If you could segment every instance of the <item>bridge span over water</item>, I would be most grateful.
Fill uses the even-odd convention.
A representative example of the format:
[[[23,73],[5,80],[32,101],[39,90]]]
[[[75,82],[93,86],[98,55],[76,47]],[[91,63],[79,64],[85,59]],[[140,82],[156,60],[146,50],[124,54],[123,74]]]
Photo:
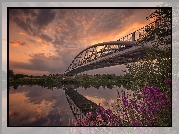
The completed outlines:
[[[171,28],[171,20],[167,18],[163,18],[163,19],[156,21],[153,22],[148,25],[129,34],[124,37],[123,37],[116,41],[105,42],[96,44],[89,47],[80,52],[74,59],[68,68],[65,72],[66,75],[72,75],[80,73],[86,71],[101,68],[113,66],[118,65],[125,64],[138,61],[139,58],[144,56],[145,55],[147,50],[152,47],[151,41],[160,37],[165,37],[165,39],[171,39],[171,32],[170,34]],[[153,30],[158,29],[163,29],[157,33],[159,34],[152,35],[152,36],[141,43],[142,40],[146,37],[151,36],[147,29]],[[161,52],[163,47],[161,46],[160,45],[160,50],[155,50]],[[168,47],[171,47],[171,44],[169,44]]]

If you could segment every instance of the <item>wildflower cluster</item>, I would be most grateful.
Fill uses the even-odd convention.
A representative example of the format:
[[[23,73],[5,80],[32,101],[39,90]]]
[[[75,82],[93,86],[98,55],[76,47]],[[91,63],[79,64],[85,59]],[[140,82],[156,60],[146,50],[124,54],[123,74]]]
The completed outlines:
[[[100,106],[98,110],[96,110],[93,114],[92,112],[88,112],[86,115],[86,118],[84,118],[78,121],[74,121],[74,125],[77,126],[116,126],[120,124],[121,126],[122,124],[120,116],[117,117],[117,116],[113,114],[111,109],[109,109],[105,110],[104,108]]]
[[[170,92],[171,84],[171,80],[169,77],[166,81],[169,90],[165,92],[162,91],[158,88],[152,86],[148,86],[140,90],[140,92],[136,93],[136,97],[128,100],[125,96],[122,96],[123,106],[118,105],[120,106],[118,107],[123,107],[124,114],[128,122],[133,126],[162,126],[171,125],[171,90]]]
[[[165,93],[161,92],[158,88],[147,86],[146,88],[142,89],[142,97],[140,100],[140,104],[138,104],[130,103],[132,104],[131,107],[134,106],[135,106],[135,111],[137,111],[136,115],[140,115],[140,118],[139,118],[144,126],[155,126],[166,125],[170,124],[171,112],[171,100],[169,96]]]
[[[78,121],[75,121],[74,124],[76,126],[167,126],[171,125],[171,96],[170,91],[166,93],[165,92],[161,92],[160,89],[152,86],[148,86],[144,88],[142,88],[140,93],[137,93],[135,97],[132,99],[128,99],[124,96],[122,96],[122,104],[118,104],[118,108],[117,111],[121,110],[120,114],[115,114],[109,109],[105,110],[102,106],[97,111],[93,112],[90,112],[86,114],[86,118],[84,118]],[[167,79],[166,82],[169,86],[170,89],[171,83],[171,79]]]

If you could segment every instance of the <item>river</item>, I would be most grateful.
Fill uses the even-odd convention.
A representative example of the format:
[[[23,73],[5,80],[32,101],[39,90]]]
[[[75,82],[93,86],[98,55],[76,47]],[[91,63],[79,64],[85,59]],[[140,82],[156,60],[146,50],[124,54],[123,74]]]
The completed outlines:
[[[114,110],[115,105],[118,98],[125,92],[125,96],[128,97],[132,96],[132,91],[124,88],[123,86],[119,87],[115,86],[111,89],[105,87],[99,87],[99,89],[93,87],[87,88],[80,87],[75,89],[73,85],[70,85],[66,87],[57,89],[56,87],[49,89],[44,87],[33,85],[34,86],[21,85],[16,88],[10,87],[9,90],[9,126],[73,126],[73,123],[77,118],[82,117],[86,114],[84,111],[84,106],[88,107],[87,103],[94,106],[99,105],[107,109],[109,108]]]

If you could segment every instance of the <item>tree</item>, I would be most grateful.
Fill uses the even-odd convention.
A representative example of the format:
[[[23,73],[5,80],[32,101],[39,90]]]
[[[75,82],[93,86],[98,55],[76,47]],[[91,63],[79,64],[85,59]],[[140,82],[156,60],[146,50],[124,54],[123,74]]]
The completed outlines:
[[[162,91],[167,90],[167,89],[165,81],[167,78],[171,77],[171,47],[168,47],[168,45],[171,45],[171,9],[159,9],[161,10],[156,10],[153,14],[148,17],[155,18],[154,24],[159,24],[158,27],[154,27],[154,28],[149,27],[146,29],[147,33],[138,43],[144,44],[148,42],[151,42],[152,46],[152,48],[148,50],[146,56],[140,58],[138,63],[133,63],[126,66],[127,70],[124,76],[124,78],[128,78],[127,86],[129,84],[131,88],[136,90],[145,87],[146,85],[150,85],[159,87]]]
[[[13,70],[9,70],[9,79],[10,77],[13,78],[14,77],[14,73]]]

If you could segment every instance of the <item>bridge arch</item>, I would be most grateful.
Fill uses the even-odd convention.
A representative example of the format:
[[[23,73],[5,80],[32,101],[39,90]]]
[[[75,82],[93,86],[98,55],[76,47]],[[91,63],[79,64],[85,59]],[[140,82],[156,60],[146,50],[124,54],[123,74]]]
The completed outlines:
[[[72,75],[89,70],[106,67],[118,65],[137,61],[140,56],[141,58],[141,55],[145,55],[146,51],[153,46],[151,44],[151,39],[147,39],[146,41],[141,43],[141,42],[143,38],[148,36],[148,32],[147,32],[149,28],[153,30],[156,28],[163,27],[166,22],[171,20],[166,20],[165,18],[153,22],[129,34],[123,37],[116,41],[105,42],[96,44],[93,45],[88,47],[79,53],[74,59],[68,68],[65,72],[66,75]],[[167,30],[171,30],[171,25],[167,25],[166,31],[162,31],[161,35],[152,35],[153,37],[152,38],[154,39],[168,32]],[[169,37],[171,40],[171,35],[166,36],[167,40]],[[171,44],[168,46],[171,47]]]

